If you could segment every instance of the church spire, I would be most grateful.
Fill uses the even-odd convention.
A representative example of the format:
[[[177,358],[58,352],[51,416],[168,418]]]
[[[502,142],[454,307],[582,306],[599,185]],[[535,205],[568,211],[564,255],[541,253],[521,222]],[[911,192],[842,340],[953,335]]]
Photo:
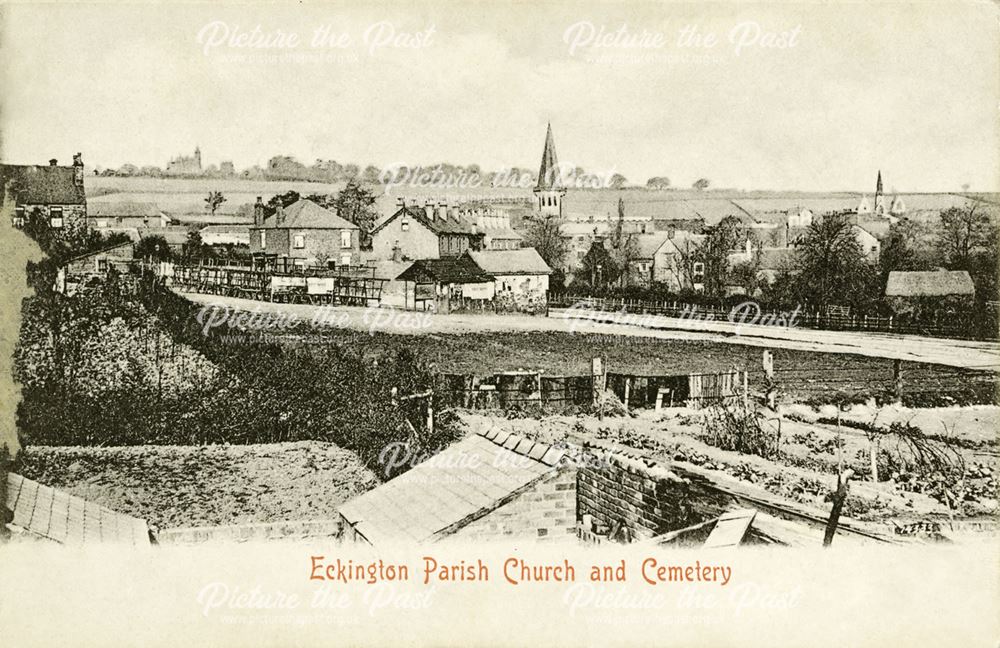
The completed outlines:
[[[880,169],[878,172],[877,179],[876,192],[876,196],[881,196],[883,193],[883,186],[881,174]]]
[[[551,123],[548,125],[539,174],[536,186],[536,190],[552,190],[561,188],[561,182]]]

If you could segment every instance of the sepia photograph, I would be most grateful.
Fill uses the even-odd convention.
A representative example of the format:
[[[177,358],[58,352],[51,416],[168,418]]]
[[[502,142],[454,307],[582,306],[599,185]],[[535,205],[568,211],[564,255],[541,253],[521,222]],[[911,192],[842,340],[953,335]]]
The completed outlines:
[[[489,2],[431,0],[426,2],[0,3],[0,347],[0,643],[21,646],[590,645],[777,646],[996,645],[1000,638],[1000,388],[1000,7],[994,2]]]

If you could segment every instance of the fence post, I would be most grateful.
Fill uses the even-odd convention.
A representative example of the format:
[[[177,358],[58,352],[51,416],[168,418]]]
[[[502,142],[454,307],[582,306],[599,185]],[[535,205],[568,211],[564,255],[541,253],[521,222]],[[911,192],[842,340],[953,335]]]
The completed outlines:
[[[592,359],[592,405],[599,406],[598,411],[599,419],[603,421],[603,406],[601,406],[603,395],[602,393],[605,373],[604,370],[602,358],[596,357]]]
[[[628,413],[629,402],[631,387],[632,378],[628,376],[625,380],[624,391],[624,408],[627,416]]]
[[[903,383],[902,360],[896,359],[893,364],[893,374],[895,397],[897,403],[902,403],[903,391]]]

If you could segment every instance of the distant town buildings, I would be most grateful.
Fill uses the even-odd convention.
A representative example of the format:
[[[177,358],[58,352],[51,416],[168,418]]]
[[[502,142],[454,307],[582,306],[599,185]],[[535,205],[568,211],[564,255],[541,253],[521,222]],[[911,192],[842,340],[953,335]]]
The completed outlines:
[[[193,156],[179,156],[171,159],[168,163],[164,171],[165,175],[200,175],[203,173],[201,153],[200,148],[196,146]]]

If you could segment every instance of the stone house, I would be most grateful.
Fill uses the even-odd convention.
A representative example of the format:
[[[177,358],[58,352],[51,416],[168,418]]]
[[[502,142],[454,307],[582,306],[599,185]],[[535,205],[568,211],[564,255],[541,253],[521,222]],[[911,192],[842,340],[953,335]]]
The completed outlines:
[[[291,265],[297,267],[331,267],[360,265],[360,231],[358,227],[333,212],[305,199],[301,199],[284,208],[279,204],[275,213],[268,217],[264,218],[264,207],[259,196],[254,209],[254,223],[249,229],[249,244],[251,254],[273,256],[282,265]]]
[[[43,218],[54,229],[67,229],[73,227],[86,227],[87,205],[84,183],[84,169],[81,153],[76,153],[71,166],[59,166],[57,160],[51,159],[48,165],[0,165],[0,183],[4,204],[13,204],[13,225],[21,228],[29,217]]]

